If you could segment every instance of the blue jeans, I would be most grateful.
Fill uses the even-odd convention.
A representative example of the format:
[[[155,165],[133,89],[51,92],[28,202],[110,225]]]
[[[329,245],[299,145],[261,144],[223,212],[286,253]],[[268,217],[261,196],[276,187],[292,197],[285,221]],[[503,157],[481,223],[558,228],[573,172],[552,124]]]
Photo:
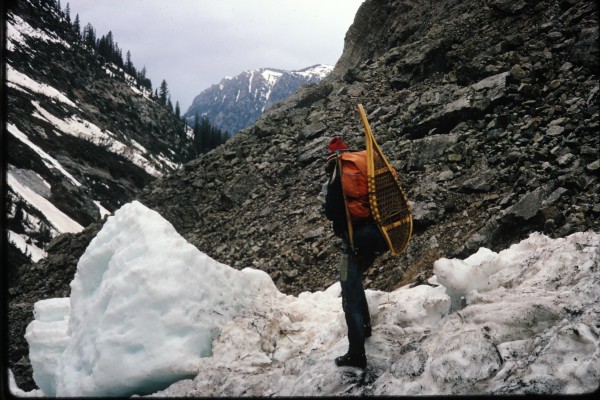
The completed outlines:
[[[365,354],[364,344],[365,340],[365,325],[370,325],[370,316],[362,280],[363,274],[378,254],[387,250],[387,245],[376,225],[370,224],[356,228],[354,234],[355,253],[351,252],[348,245],[345,253],[348,257],[347,273],[345,277],[341,274],[340,279],[342,294],[342,305],[348,330],[349,351],[350,355],[361,355]]]

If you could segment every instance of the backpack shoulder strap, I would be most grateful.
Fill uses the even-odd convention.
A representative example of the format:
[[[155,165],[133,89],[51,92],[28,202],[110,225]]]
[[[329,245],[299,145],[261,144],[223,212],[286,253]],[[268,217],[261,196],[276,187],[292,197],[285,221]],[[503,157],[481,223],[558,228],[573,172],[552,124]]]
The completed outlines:
[[[350,214],[348,207],[348,201],[346,195],[342,189],[342,192],[344,203],[346,218],[347,225],[348,229],[347,231],[348,235],[348,239],[351,251],[354,252],[353,233],[353,229],[352,222]],[[342,162],[344,155],[352,153],[343,153],[337,158],[338,166],[339,171],[337,172],[341,174],[342,168]]]

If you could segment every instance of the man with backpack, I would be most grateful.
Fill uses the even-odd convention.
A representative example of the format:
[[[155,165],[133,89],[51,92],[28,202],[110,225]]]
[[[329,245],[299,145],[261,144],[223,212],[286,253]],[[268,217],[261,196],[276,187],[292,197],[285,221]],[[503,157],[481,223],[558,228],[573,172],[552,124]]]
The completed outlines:
[[[339,137],[333,137],[328,144],[328,155],[326,171],[329,176],[325,200],[325,216],[332,222],[334,234],[342,239],[344,246],[340,263],[340,281],[342,292],[342,304],[348,331],[349,348],[347,354],[335,358],[336,365],[366,368],[365,339],[371,336],[370,314],[362,282],[363,273],[370,267],[377,256],[388,250],[388,246],[371,215],[368,196],[366,170],[366,151],[350,152],[346,144]]]

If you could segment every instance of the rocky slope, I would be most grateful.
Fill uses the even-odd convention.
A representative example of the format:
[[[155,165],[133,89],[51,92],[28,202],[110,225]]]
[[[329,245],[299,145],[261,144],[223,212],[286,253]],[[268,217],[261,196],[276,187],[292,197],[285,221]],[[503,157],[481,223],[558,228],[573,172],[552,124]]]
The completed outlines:
[[[195,115],[207,117],[210,122],[218,128],[232,135],[254,123],[266,109],[296,92],[303,85],[318,82],[330,73],[333,67],[325,65],[316,65],[297,71],[287,71],[279,69],[265,68],[254,70],[245,71],[234,77],[225,77],[219,84],[213,85],[196,96],[191,105],[184,115],[191,127],[194,123]]]
[[[225,144],[146,186],[138,199],[167,218],[184,237],[213,258],[238,268],[249,266],[267,271],[282,291],[293,294],[323,289],[335,282],[338,242],[323,215],[321,195],[326,177],[323,170],[325,144],[333,133],[339,134],[356,149],[362,146],[362,127],[355,105],[364,104],[377,140],[396,169],[412,203],[415,232],[406,253],[400,257],[382,256],[366,274],[366,287],[386,290],[427,277],[436,258],[471,255],[481,245],[498,251],[536,231],[558,238],[576,231],[600,230],[599,140],[598,25],[596,2],[587,0],[537,1],[475,0],[471,1],[365,0],[347,34],[344,51],[332,74],[319,84],[303,87],[298,93],[268,110],[253,126],[242,131]],[[77,259],[98,228],[91,227],[82,234],[58,238],[47,258],[19,276],[18,289],[11,298],[11,339],[19,341],[36,299],[68,295],[68,283]],[[14,346],[22,355],[16,383],[27,382],[26,348]],[[57,279],[48,287],[34,274],[43,270]]]
[[[483,246],[499,250],[537,230],[557,238],[579,230],[600,229],[598,136],[598,20],[594,1],[537,2],[471,1],[467,2],[365,1],[346,37],[345,50],[333,73],[320,84],[307,87],[265,113],[253,127],[239,133],[228,144],[146,187],[140,200],[169,219],[185,237],[214,258],[236,267],[253,266],[268,271],[281,289],[290,293],[324,288],[336,280],[336,239],[323,215],[320,195],[326,178],[323,169],[325,143],[334,132],[341,135],[356,148],[362,147],[362,127],[355,105],[364,104],[377,139],[396,169],[414,207],[414,236],[406,254],[398,258],[385,257],[367,273],[367,286],[385,290],[406,283],[431,267],[433,260],[443,256],[465,256]]]

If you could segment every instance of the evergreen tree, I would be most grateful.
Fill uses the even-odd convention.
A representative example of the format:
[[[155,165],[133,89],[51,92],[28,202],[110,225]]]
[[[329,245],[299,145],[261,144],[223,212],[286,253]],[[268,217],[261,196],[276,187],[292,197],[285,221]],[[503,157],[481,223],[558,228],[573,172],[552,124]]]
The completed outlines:
[[[159,96],[158,96],[160,104],[165,105],[167,105],[167,98],[169,94],[168,87],[166,81],[163,79],[160,86]]]
[[[69,23],[71,23],[70,12],[70,6],[68,2],[65,9],[65,13],[66,21]]]
[[[73,28],[77,35],[77,36],[81,38],[81,31],[79,15],[77,13],[75,19],[73,23]]]
[[[122,52],[118,45],[119,44],[115,42],[114,46],[113,57],[113,62],[119,67],[123,68],[124,66],[123,58],[122,56]]]
[[[105,39],[105,44],[103,57],[109,62],[113,62],[114,60],[114,43],[113,38],[112,31],[109,31]]]
[[[84,28],[83,33],[83,38],[82,38],[85,45],[86,45],[92,49],[96,49],[96,35],[95,31],[93,27],[89,22]]]
[[[113,63],[120,67],[124,67],[122,52],[118,45],[118,43],[114,42],[113,35],[110,30],[107,35],[100,38],[97,42],[97,54],[103,57],[105,61],[109,63]]]
[[[126,54],[126,59],[124,67],[125,71],[130,75],[134,77],[136,77],[136,73],[135,68],[131,60],[131,54],[129,50],[128,50]]]
[[[175,108],[175,116],[178,118],[176,119],[180,119],[180,106],[178,101],[176,101]]]
[[[194,117],[193,132],[193,136],[194,148],[197,156],[198,155],[202,153],[203,145],[202,138],[200,134],[200,129],[198,113],[196,112]]]
[[[152,84],[150,80],[146,76],[146,68],[145,65],[139,73],[138,72],[137,79],[138,81],[143,88],[145,88],[151,92],[152,92]]]
[[[199,118],[196,113],[194,117],[193,132],[194,149],[197,155],[204,153],[213,149],[224,143],[228,138],[228,134],[211,125],[209,121],[206,117]]]
[[[48,226],[47,225],[42,223],[40,226],[39,238],[41,243],[49,243],[52,238],[51,232]]]
[[[202,151],[204,152],[213,147],[213,143],[211,139],[211,127],[206,117],[203,117],[200,123],[200,134],[202,138],[202,142],[204,145]]]
[[[111,31],[97,39],[95,30],[89,22],[83,29],[81,36],[82,41],[85,45],[94,50],[96,55],[100,56],[108,63],[112,63],[121,68],[127,73],[136,79],[139,87],[147,89],[152,94],[152,82],[146,76],[147,71],[145,66],[138,73],[131,59],[131,53],[127,50],[126,57],[126,62],[123,61],[123,54]],[[164,80],[164,87],[161,87],[161,95],[165,95],[161,99],[161,104],[167,106],[168,88]],[[77,14],[75,21],[73,25],[74,28],[79,26],[79,15]],[[155,93],[155,98],[159,98],[158,93]],[[173,112],[172,104],[170,108]]]
[[[97,40],[96,46],[97,54],[104,58],[105,61],[108,61],[109,53],[108,45],[106,37],[103,34],[100,39]]]
[[[25,221],[24,216],[24,212],[22,203],[20,201],[16,202],[15,213],[15,214],[13,218],[13,221],[18,222]],[[19,226],[19,229],[16,230],[16,233],[22,233],[23,228]]]
[[[112,31],[109,31],[107,35],[106,36],[107,47],[109,50],[109,52],[112,52],[114,48],[114,43]]]

